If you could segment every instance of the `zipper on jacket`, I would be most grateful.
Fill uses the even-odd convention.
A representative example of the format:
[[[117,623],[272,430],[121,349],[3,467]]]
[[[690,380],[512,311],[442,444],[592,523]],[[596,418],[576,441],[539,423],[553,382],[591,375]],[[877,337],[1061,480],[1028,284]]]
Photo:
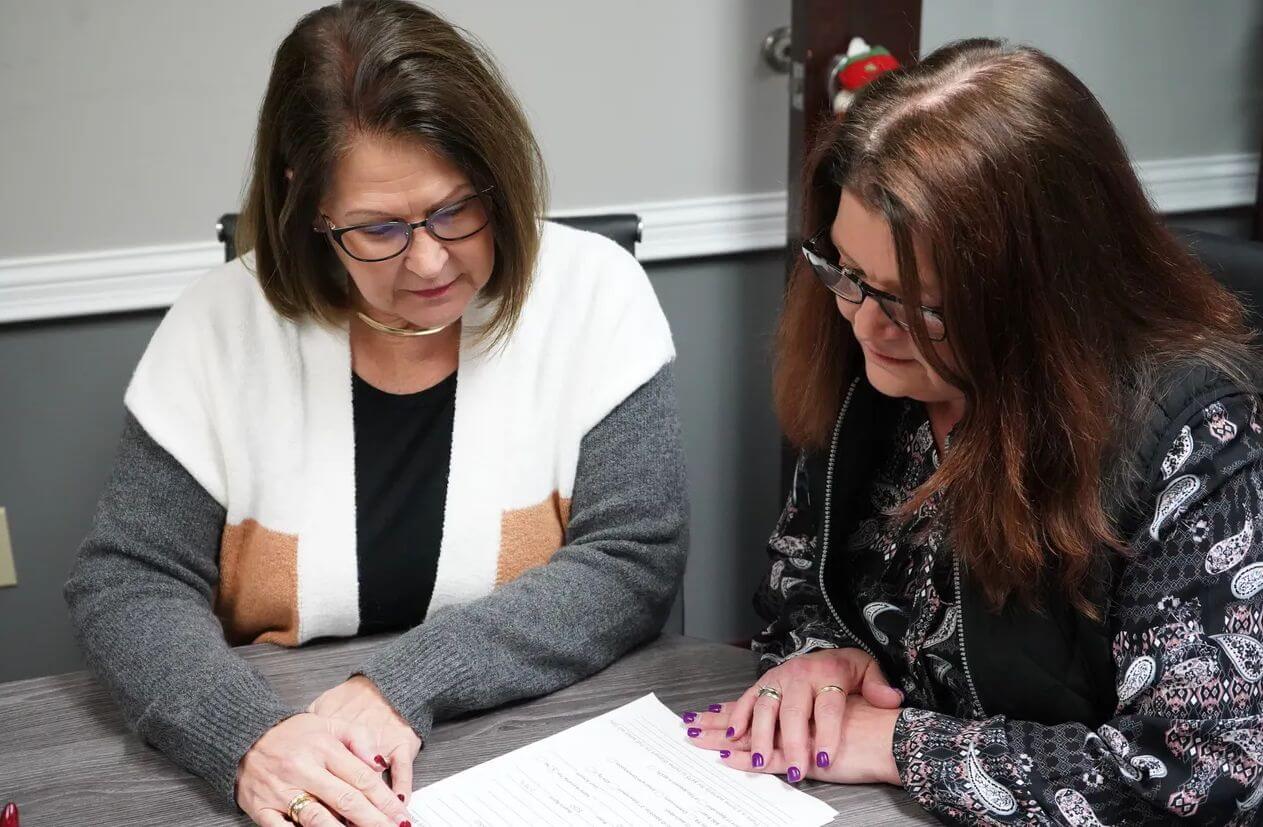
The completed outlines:
[[[967,655],[965,642],[965,608],[963,604],[963,592],[961,582],[960,559],[954,555],[953,576],[955,585],[957,606],[957,632],[962,666],[974,709],[980,719],[986,717],[984,710],[973,679]]]
[[[826,476],[822,521],[823,530],[820,540],[819,587],[826,605],[839,628],[873,659],[877,660],[876,656],[869,646],[844,623],[835,608],[825,584],[825,568],[830,536],[831,507],[833,480],[836,456],[841,427],[859,380],[853,380],[844,399],[833,433]]]

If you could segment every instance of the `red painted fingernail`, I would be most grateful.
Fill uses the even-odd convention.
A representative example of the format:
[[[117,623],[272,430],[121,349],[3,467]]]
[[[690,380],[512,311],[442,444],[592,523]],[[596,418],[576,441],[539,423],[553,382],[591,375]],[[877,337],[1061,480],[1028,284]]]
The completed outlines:
[[[8,802],[5,806],[2,812],[0,812],[0,827],[18,827],[19,823],[19,815],[17,805],[12,802]]]
[[[401,822],[400,823],[399,827],[412,827],[411,822],[406,820]]]
[[[726,737],[730,738],[734,737],[735,733],[735,728],[730,726],[726,731]]]
[[[708,711],[713,713],[717,713],[722,711],[722,704],[712,704],[708,706]]]
[[[380,755],[375,755],[374,759],[376,763],[384,767],[386,766],[386,762],[384,758]]]
[[[398,798],[401,802],[405,800],[405,796],[402,794],[398,794]]]

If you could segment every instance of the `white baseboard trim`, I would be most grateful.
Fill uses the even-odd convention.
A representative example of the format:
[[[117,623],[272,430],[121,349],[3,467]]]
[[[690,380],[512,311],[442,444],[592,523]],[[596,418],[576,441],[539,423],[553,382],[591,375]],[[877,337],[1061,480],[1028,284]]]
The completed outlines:
[[[621,205],[604,205],[590,208],[561,210],[554,213],[558,217],[595,214],[633,213],[642,217],[642,239],[637,245],[636,256],[643,262],[711,256],[778,248],[786,244],[786,193],[779,192]]]
[[[1134,166],[1138,176],[1156,207],[1162,213],[1180,213],[1248,206],[1255,203],[1261,159],[1258,154],[1245,153],[1137,162]]]
[[[213,242],[166,245],[48,256],[0,259],[0,324],[5,323],[167,307],[196,276],[222,262],[222,245]],[[647,262],[732,254],[783,247],[786,239],[785,193],[770,193],[604,206],[558,211],[557,216],[632,212],[642,217],[643,237],[637,248],[637,258]],[[1156,207],[1165,214],[1246,206],[1254,203],[1260,156],[1241,154],[1139,162],[1135,169]]]
[[[179,294],[195,277],[223,261],[223,246],[215,242],[178,244],[39,257],[0,259],[0,323],[133,311],[169,306]]]

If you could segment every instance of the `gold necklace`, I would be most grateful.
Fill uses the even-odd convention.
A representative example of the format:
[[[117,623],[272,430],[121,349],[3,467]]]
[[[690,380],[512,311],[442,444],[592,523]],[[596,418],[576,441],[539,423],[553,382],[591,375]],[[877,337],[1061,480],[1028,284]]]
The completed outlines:
[[[437,327],[412,330],[388,326],[373,319],[361,311],[356,311],[356,315],[366,324],[377,331],[391,335],[407,337],[414,337],[434,335],[446,329],[451,323]]]

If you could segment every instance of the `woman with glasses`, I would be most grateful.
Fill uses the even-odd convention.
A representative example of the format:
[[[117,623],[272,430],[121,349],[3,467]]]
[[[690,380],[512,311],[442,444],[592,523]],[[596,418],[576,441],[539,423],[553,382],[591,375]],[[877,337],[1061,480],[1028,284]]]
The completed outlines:
[[[689,735],[735,768],[831,782],[897,784],[941,820],[970,824],[1157,825],[1184,818],[1216,824],[1255,824],[1263,811],[1263,432],[1252,370],[1258,361],[1239,304],[1177,243],[1148,203],[1104,111],[1078,78],[1037,50],[981,40],[955,44],[869,85],[822,140],[807,173],[803,262],[792,278],[780,330],[776,394],[783,429],[802,451],[784,512],[770,542],[771,568],[755,599],[769,625],[755,638],[762,676],[738,699],[691,718]]]
[[[541,221],[545,198],[541,157],[522,112],[489,57],[438,16],[399,0],[349,0],[305,15],[279,47],[261,111],[239,247],[249,253],[199,279],[170,309],[139,364],[126,396],[126,424],[116,468],[65,592],[89,661],[141,735],[263,825],[399,825],[406,822],[415,758],[436,719],[553,691],[600,669],[659,631],[677,591],[685,558],[685,495],[668,326],[643,269],[610,240]],[[304,710],[292,708],[229,646],[263,641],[282,645],[396,631]]]

